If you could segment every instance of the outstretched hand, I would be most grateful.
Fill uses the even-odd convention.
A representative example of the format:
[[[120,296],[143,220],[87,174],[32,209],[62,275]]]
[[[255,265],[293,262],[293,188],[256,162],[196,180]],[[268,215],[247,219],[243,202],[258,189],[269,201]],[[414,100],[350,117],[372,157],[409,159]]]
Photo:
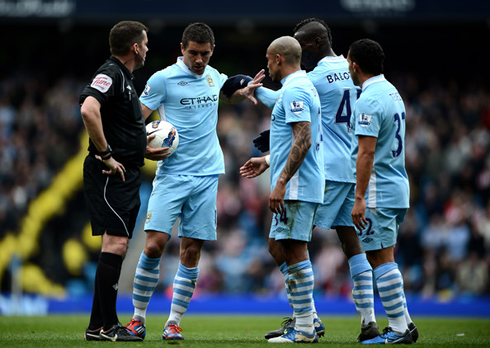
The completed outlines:
[[[258,176],[264,172],[269,166],[266,162],[264,157],[255,157],[250,159],[241,167],[240,168],[240,174],[244,177],[249,178],[253,178]]]
[[[256,74],[254,78],[248,85],[248,86],[242,89],[242,95],[253,102],[256,106],[258,102],[254,96],[255,90],[263,85],[261,82],[265,77],[265,70],[263,69]]]

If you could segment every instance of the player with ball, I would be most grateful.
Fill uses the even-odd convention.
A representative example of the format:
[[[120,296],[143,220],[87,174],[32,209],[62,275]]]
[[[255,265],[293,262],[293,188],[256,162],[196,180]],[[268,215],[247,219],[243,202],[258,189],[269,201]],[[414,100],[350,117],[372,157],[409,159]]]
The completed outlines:
[[[139,260],[135,274],[133,292],[134,316],[126,326],[133,335],[144,338],[146,333],[145,323],[147,307],[159,279],[160,261],[175,222],[179,217],[180,262],[173,286],[173,295],[170,314],[163,331],[162,340],[182,340],[180,321],[189,304],[195,289],[199,271],[198,265],[202,246],[205,240],[216,240],[216,203],[219,174],[224,174],[224,161],[216,130],[219,99],[232,103],[241,102],[247,98],[257,103],[253,96],[254,89],[261,85],[263,74],[259,74],[253,79],[240,75],[230,78],[208,65],[215,46],[214,34],[210,27],[203,23],[192,23],[184,31],[181,44],[182,57],[178,58],[176,63],[151,75],[140,98],[143,114],[146,119],[155,109],[161,118],[175,127],[173,146],[154,148],[150,146],[162,133],[166,136],[160,140],[160,145],[170,132],[149,132],[146,158],[159,160],[149,202],[145,226],[146,243]]]
[[[157,149],[163,148],[167,148],[170,153],[166,156],[169,156],[174,153],[177,148],[179,141],[179,136],[177,131],[175,127],[171,124],[163,120],[158,120],[150,123],[146,126],[147,136],[153,135],[148,141],[149,147]]]

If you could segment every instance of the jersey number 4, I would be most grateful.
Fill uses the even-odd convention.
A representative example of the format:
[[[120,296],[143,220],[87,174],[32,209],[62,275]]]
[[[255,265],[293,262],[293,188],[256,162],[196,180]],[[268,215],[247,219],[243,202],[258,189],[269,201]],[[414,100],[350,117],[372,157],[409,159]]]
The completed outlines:
[[[349,89],[344,90],[344,91],[342,99],[336,113],[336,123],[347,123],[349,126],[352,110],[351,111],[350,93],[350,89]],[[357,93],[355,98],[359,98],[361,91],[360,89],[356,89]]]

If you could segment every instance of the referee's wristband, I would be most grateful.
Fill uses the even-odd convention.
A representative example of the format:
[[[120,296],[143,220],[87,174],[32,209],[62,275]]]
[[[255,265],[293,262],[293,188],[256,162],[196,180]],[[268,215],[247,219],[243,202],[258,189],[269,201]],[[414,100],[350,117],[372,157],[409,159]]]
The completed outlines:
[[[112,153],[110,152],[104,156],[101,156],[102,160],[107,160],[111,158],[112,157]]]
[[[265,161],[269,167],[270,165],[270,155],[266,155],[265,157]]]
[[[99,153],[99,154],[103,160],[106,160],[112,157],[112,149],[108,143],[106,151],[100,152]]]

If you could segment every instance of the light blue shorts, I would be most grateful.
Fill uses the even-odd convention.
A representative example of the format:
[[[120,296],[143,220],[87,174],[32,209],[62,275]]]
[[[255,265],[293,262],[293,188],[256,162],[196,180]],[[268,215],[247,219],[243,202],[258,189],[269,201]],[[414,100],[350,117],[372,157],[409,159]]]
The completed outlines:
[[[324,203],[319,205],[314,224],[317,226],[327,229],[335,228],[337,226],[354,226],[351,215],[352,210],[354,206],[355,188],[355,183],[347,183],[331,181],[326,181],[325,186]]]
[[[145,226],[145,231],[153,230],[169,234],[169,239],[171,234],[172,228],[177,218],[179,218],[179,223],[178,236],[204,240],[216,240],[217,214],[216,206],[218,183],[219,175],[203,176],[177,175],[157,175],[153,181],[153,189],[149,199],[147,215]]]
[[[405,209],[371,208],[367,208],[365,215],[368,225],[362,232],[358,234],[362,247],[364,251],[378,250],[395,245],[397,239],[399,228],[399,224],[403,222],[405,216],[408,209],[404,208]]]
[[[309,242],[311,240],[313,225],[318,207],[320,203],[315,203],[300,201],[285,201],[284,203],[286,210],[284,214],[273,214],[269,238],[273,238],[277,241],[279,240],[290,239]]]

